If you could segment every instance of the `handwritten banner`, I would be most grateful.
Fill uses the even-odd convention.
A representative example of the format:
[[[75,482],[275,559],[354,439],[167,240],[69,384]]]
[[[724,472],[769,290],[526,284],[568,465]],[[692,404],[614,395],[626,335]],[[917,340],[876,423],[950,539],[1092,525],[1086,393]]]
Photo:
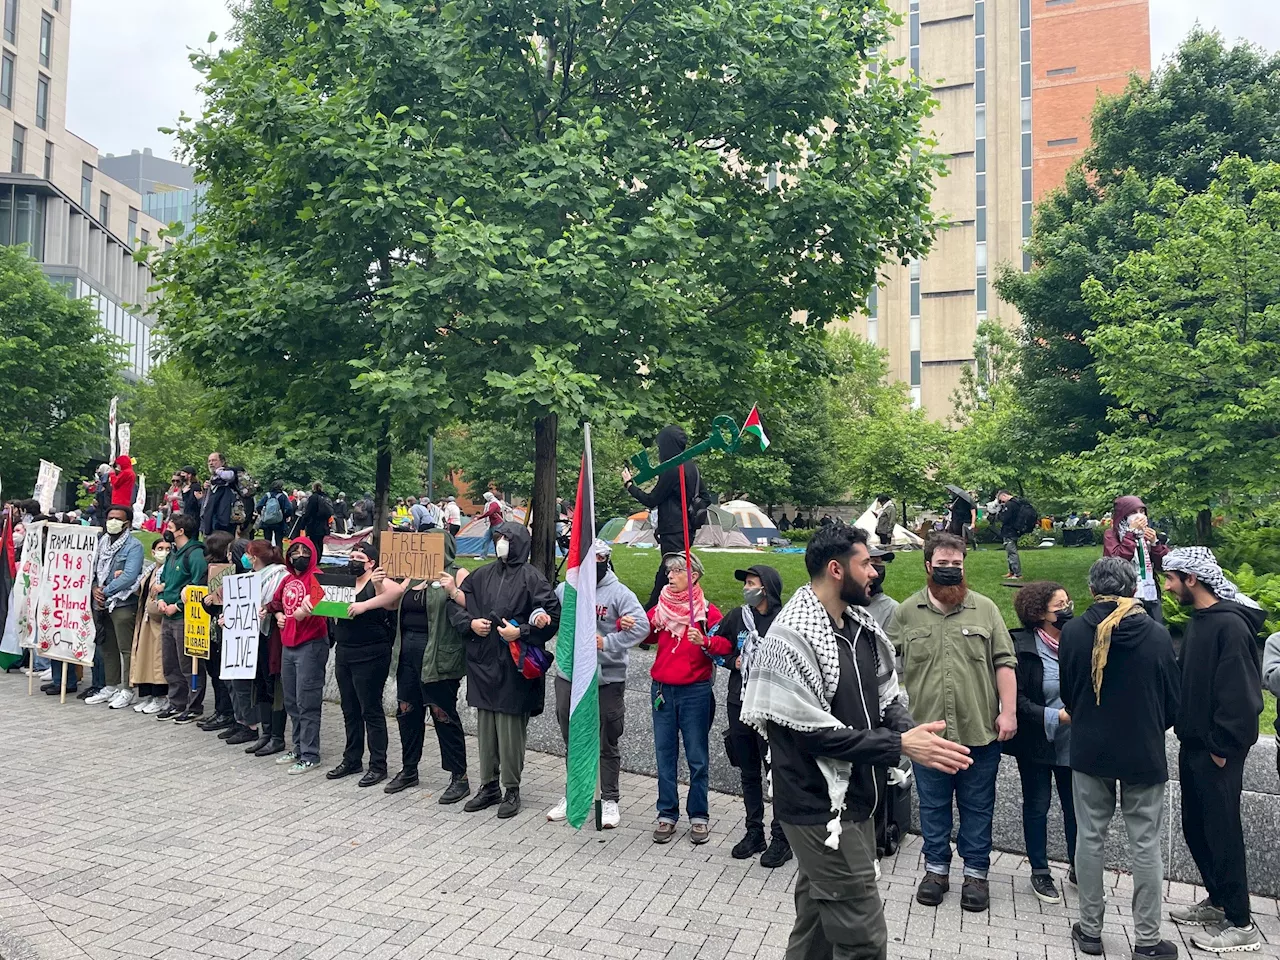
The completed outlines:
[[[95,528],[64,524],[49,524],[45,545],[43,579],[36,616],[37,632],[36,648],[47,658],[76,663],[91,664],[94,658],[96,631],[91,604],[94,553],[100,531]]]
[[[184,648],[186,656],[208,659],[210,650],[210,636],[211,620],[201,601],[209,592],[206,586],[188,586],[184,592]]]
[[[254,573],[225,576],[221,582],[223,610],[221,669],[221,679],[253,680],[257,669],[260,623],[259,616],[260,598],[260,581]]]
[[[49,524],[45,521],[27,524],[23,542],[21,559],[17,566],[17,573],[10,604],[15,610],[12,618],[13,636],[5,635],[5,649],[12,649],[14,640],[18,648],[31,648],[36,645],[38,628],[36,614],[43,577],[45,533]]]
[[[346,574],[319,573],[317,579],[324,592],[324,598],[315,604],[312,611],[314,615],[348,620],[347,610],[349,605],[356,601],[356,577]]]
[[[428,580],[436,577],[444,570],[444,551],[445,545],[443,532],[423,532],[417,533],[390,531],[382,535],[382,565],[388,576],[397,579],[407,577],[414,581]]]
[[[123,455],[129,455],[131,442],[131,423],[120,422],[118,426],[118,437],[119,453]]]
[[[61,468],[50,462],[42,459],[40,462],[37,480],[33,493],[33,498],[39,502],[43,513],[48,514],[53,511],[54,499],[61,477]]]

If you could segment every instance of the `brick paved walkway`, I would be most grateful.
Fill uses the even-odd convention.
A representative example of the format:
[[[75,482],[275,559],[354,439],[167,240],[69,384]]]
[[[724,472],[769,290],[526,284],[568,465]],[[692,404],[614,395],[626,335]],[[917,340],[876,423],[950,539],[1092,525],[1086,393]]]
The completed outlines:
[[[0,709],[6,745],[0,780],[0,958],[201,960],[205,958],[349,958],[524,960],[532,958],[651,960],[780,958],[794,917],[791,896],[795,862],[773,872],[728,856],[740,828],[740,800],[712,794],[712,843],[694,849],[685,835],[665,848],[653,845],[648,832],[657,785],[650,778],[623,774],[623,828],[598,835],[544,822],[543,813],[562,790],[561,760],[533,753],[526,768],[525,809],[513,822],[436,805],[434,791],[443,785],[429,732],[423,787],[392,796],[314,774],[289,778],[268,759],[251,758],[190,726],[177,727],[132,713],[27,695],[25,678],[0,675]],[[1022,857],[998,853],[993,864],[991,913],[962,916],[954,893],[940,910],[922,908],[911,899],[919,870],[919,841],[914,837],[895,860],[883,864],[891,957],[1072,960],[1073,889],[1062,906],[1042,906],[1031,894]],[[1115,889],[1104,939],[1109,958],[1129,957],[1127,876],[1109,875]],[[1275,900],[1254,899],[1270,957],[1280,957],[1280,921]],[[341,713],[325,704],[322,771],[340,754]],[[1181,904],[1202,896],[1200,889],[1172,882],[1168,901]]]

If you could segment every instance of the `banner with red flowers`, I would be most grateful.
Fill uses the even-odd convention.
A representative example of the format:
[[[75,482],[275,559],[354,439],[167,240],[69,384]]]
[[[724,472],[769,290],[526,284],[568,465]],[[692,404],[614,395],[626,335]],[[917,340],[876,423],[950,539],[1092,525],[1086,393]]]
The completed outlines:
[[[36,646],[41,655],[53,659],[89,665],[93,661],[95,649],[95,627],[91,605],[95,546],[101,530],[91,527],[52,523],[47,526],[42,580],[37,611]]]

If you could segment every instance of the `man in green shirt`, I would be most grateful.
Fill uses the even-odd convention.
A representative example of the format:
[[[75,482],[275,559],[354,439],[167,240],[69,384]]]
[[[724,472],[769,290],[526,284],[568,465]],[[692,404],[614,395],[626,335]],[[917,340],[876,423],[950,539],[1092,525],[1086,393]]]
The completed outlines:
[[[912,714],[918,722],[946,721],[945,738],[969,747],[972,766],[952,776],[915,764],[915,775],[927,872],[917,891],[917,901],[928,906],[940,905],[949,889],[953,795],[961,814],[956,849],[965,863],[961,908],[974,913],[988,909],[988,877],[996,781],[1003,742],[1016,734],[1016,659],[1013,643],[995,602],[968,589],[964,576],[965,540],[952,534],[936,533],[925,544],[926,587],[902,602],[886,632],[902,660]]]
[[[196,691],[192,690],[192,658],[186,655],[184,639],[185,625],[183,594],[187,587],[207,583],[207,563],[203,544],[198,539],[199,519],[180,512],[172,516],[167,523],[163,535],[164,540],[172,545],[171,553],[153,587],[158,592],[157,603],[164,616],[161,633],[163,666],[168,688],[169,707],[156,715],[159,721],[171,720],[183,724],[198,720],[202,713],[206,682],[202,666],[197,666],[199,682]]]

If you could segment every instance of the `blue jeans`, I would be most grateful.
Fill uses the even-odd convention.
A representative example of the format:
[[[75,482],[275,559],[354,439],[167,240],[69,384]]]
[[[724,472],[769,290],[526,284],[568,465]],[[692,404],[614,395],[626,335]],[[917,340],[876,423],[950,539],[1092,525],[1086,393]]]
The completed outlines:
[[[104,655],[103,656],[101,644],[95,644],[95,652],[92,665],[91,676],[91,686],[100,689],[106,686]]]
[[[683,744],[690,777],[686,808],[691,823],[708,823],[709,757],[709,733],[711,721],[712,687],[708,680],[688,685],[651,684],[651,699],[659,791],[657,807],[657,820],[676,824],[679,819],[678,768],[680,740]]]
[[[964,876],[985,879],[989,870],[996,782],[1001,756],[1001,743],[994,741],[983,747],[970,747],[972,764],[967,770],[951,775],[913,763],[919,804],[926,869],[930,873],[948,874],[951,860],[951,833],[953,824],[952,795],[961,815],[955,851],[964,859]]]
[[[1050,875],[1047,851],[1047,830],[1052,788],[1055,779],[1063,816],[1065,837],[1069,861],[1074,866],[1077,827],[1075,817],[1072,782],[1072,772],[1069,767],[1038,764],[1018,759],[1023,801],[1022,805],[1024,836],[1028,859],[1034,875]]]

